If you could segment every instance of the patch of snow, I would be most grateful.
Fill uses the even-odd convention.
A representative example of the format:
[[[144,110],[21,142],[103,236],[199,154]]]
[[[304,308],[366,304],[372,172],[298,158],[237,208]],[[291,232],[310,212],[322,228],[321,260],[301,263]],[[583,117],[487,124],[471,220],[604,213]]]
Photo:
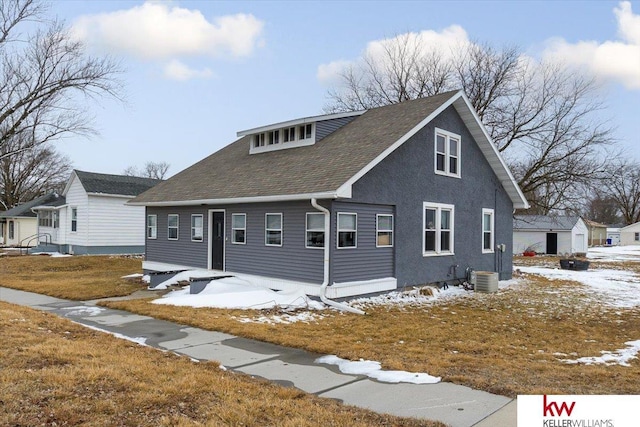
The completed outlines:
[[[189,281],[190,278],[197,278],[210,277],[213,275],[211,271],[198,269],[194,269],[181,272],[173,276],[173,277],[162,282],[152,289],[157,290],[166,290],[169,286],[174,285],[182,281]]]
[[[588,248],[587,258],[602,261],[640,261],[640,245],[629,245],[625,246],[597,247]]]
[[[381,364],[376,361],[361,360],[356,362],[342,359],[334,355],[327,355],[316,359],[314,363],[319,363],[333,365],[337,365],[341,372],[347,374],[360,375],[364,375],[382,382],[393,383],[433,384],[441,381],[441,377],[436,377],[423,373],[413,373],[405,371],[385,371],[381,369]]]
[[[120,277],[124,279],[131,278],[139,278],[143,277],[143,274],[141,273],[135,273],[127,275]]]
[[[537,274],[552,280],[569,280],[578,282],[584,285],[590,290],[602,298],[610,305],[622,308],[630,308],[640,306],[640,276],[632,272],[627,271],[603,269],[599,270],[594,270],[580,271],[535,267],[518,266],[517,268],[524,273]]]
[[[123,335],[119,333],[113,332],[93,326],[84,324],[83,323],[73,322],[85,327],[97,331],[110,334],[117,338],[122,339],[133,342],[140,345],[147,346],[146,342],[147,338],[145,337],[130,337]]]
[[[64,254],[57,252],[37,252],[39,253],[31,254],[35,256],[42,255],[48,255],[48,256],[56,258],[57,257],[69,257],[73,256],[69,254]]]
[[[319,310],[324,309],[324,304],[311,299],[302,291],[284,291],[278,292],[262,287],[249,284],[244,280],[233,277],[210,281],[200,294],[190,294],[189,287],[171,292],[151,302],[161,304],[183,306],[240,309],[269,309],[277,307],[289,310],[304,308]]]
[[[237,318],[238,322],[243,323],[279,324],[288,324],[300,322],[307,323],[314,323],[323,318],[324,316],[313,312],[305,311],[301,311],[290,314],[289,313],[267,316],[260,316],[256,318],[243,317]]]
[[[637,355],[640,351],[640,340],[625,342],[628,347],[623,349],[619,349],[614,352],[606,351],[601,351],[602,356],[584,357],[572,360],[568,359],[562,359],[563,362],[569,364],[578,364],[580,363],[588,365],[597,364],[613,365],[630,366],[629,361],[637,358]]]
[[[71,310],[65,316],[95,316],[106,310],[104,308],[93,306],[76,306],[72,307],[66,307],[62,310]]]

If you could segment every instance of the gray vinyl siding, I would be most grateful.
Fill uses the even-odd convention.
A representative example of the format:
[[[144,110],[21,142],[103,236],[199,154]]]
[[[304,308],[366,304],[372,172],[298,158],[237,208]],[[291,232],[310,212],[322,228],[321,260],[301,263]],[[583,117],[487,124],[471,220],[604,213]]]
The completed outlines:
[[[289,203],[270,203],[235,205],[227,209],[226,269],[233,272],[244,273],[320,284],[323,280],[323,250],[306,248],[306,212],[319,212],[311,206],[310,202],[291,202]],[[265,213],[282,213],[282,225],[283,229],[282,246],[265,246]],[[246,213],[246,244],[231,244],[231,217],[232,213]]]
[[[339,283],[353,281],[367,280],[390,277],[395,277],[394,270],[394,247],[376,247],[376,214],[394,214],[394,206],[352,203],[341,201],[332,203],[331,214],[331,258],[330,283]],[[357,213],[357,246],[353,248],[337,248],[337,213]]]
[[[395,206],[395,270],[398,287],[448,281],[463,276],[467,267],[477,270],[499,271],[501,279],[511,278],[512,265],[512,202],[454,108],[450,107],[442,113],[354,184],[352,201],[364,203],[381,203]],[[455,205],[454,222],[454,255],[423,257],[423,202],[450,204]],[[460,169],[461,179],[434,174],[434,136],[436,127],[461,135]],[[482,253],[482,208],[495,209],[495,244],[507,244],[506,252]]]
[[[208,268],[208,207],[147,207],[147,214],[157,215],[157,239],[146,238],[146,260],[180,265],[199,268]],[[191,214],[202,214],[204,231],[203,242],[191,242]],[[179,214],[178,240],[168,240],[168,218],[169,214]],[[145,237],[146,235],[146,215],[145,217]]]
[[[146,260],[208,269],[209,233],[209,209],[225,210],[225,271],[242,273],[314,283],[323,283],[323,250],[305,248],[306,230],[306,212],[317,212],[309,202],[291,202],[289,203],[270,203],[215,206],[163,208],[147,207],[147,214],[157,214],[157,239],[146,239]],[[265,213],[282,213],[283,223],[282,247],[265,246]],[[234,213],[246,213],[246,244],[232,244],[232,217]],[[191,242],[191,214],[204,214],[204,240],[200,242]],[[167,219],[169,214],[179,214],[179,240],[167,240]]]
[[[337,119],[326,120],[316,122],[316,142],[318,142],[341,127],[344,126],[356,118],[358,116],[354,116],[350,117],[346,117]]]

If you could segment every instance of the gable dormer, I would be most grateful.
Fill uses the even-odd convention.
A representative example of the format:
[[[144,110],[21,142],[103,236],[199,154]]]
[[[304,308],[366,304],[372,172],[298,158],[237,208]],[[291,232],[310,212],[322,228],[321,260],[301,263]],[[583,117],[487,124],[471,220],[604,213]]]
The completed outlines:
[[[238,132],[237,137],[250,136],[250,154],[256,154],[266,152],[313,145],[359,116],[365,111],[359,111],[310,117],[283,122]]]

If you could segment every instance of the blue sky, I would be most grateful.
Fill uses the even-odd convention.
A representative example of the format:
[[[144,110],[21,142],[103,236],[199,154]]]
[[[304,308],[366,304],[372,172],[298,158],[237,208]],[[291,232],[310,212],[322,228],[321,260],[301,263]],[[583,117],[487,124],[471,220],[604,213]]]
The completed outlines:
[[[286,120],[320,114],[326,104],[332,65],[357,60],[371,43],[408,32],[427,32],[441,41],[453,36],[488,42],[494,45],[516,44],[529,56],[540,57],[552,51],[599,78],[603,83],[604,98],[609,107],[604,114],[617,129],[615,135],[631,155],[640,161],[640,1],[465,1],[377,2],[299,1],[295,2],[141,1],[62,1],[52,2],[51,12],[67,22],[95,53],[107,52],[120,60],[126,70],[122,77],[126,104],[108,100],[93,108],[95,124],[101,135],[89,139],[72,137],[58,145],[78,169],[106,173],[121,173],[128,165],[142,165],[147,161],[165,161],[171,164],[170,175],[178,172],[235,140],[238,131]]]

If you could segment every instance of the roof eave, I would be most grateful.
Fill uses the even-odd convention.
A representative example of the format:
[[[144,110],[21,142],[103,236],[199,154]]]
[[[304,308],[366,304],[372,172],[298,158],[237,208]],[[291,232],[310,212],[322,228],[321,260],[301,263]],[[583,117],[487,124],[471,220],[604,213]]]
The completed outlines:
[[[214,205],[230,204],[253,203],[279,202],[292,201],[309,200],[313,198],[318,199],[325,199],[348,198],[352,197],[350,191],[341,191],[340,189],[336,191],[311,193],[284,195],[262,196],[239,197],[233,198],[203,199],[186,200],[168,201],[149,201],[149,202],[130,200],[127,204],[135,206],[165,207],[176,206]]]

